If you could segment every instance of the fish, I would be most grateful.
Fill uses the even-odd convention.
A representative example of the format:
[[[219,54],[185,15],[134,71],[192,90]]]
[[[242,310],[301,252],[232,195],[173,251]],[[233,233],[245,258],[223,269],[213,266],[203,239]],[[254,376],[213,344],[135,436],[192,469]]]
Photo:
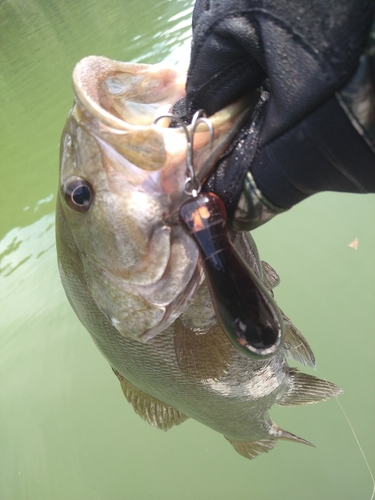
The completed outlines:
[[[89,56],[78,63],[73,72],[74,105],[68,116],[61,140],[60,169],[56,213],[56,243],[60,278],[71,306],[116,375],[124,395],[137,414],[149,424],[165,431],[191,418],[223,435],[240,455],[252,459],[272,449],[280,439],[312,445],[309,441],[284,430],[272,421],[269,412],[272,406],[296,406],[316,403],[339,395],[342,391],[338,386],[289,366],[287,358],[315,368],[314,355],[307,341],[280,308],[284,326],[284,340],[280,350],[268,359],[251,359],[232,345],[218,322],[196,242],[183,228],[178,216],[180,206],[187,198],[184,188],[186,180],[186,137],[182,127],[171,127],[171,120],[167,115],[185,94],[186,72],[164,64],[150,65],[120,62],[97,56]],[[258,96],[249,94],[209,118],[214,132],[212,139],[204,123],[195,128],[193,148],[195,174],[203,182],[252,111]],[[229,237],[236,251],[263,284],[271,298],[280,280],[275,270],[260,259],[256,244],[250,233],[229,230]]]

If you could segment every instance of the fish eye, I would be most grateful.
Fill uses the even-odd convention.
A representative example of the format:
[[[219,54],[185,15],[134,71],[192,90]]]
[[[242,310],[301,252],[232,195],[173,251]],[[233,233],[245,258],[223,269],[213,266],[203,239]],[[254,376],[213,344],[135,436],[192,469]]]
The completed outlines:
[[[81,179],[76,179],[71,182],[66,184],[65,191],[65,196],[68,204],[72,209],[76,211],[83,212],[87,211],[90,207],[93,199],[93,189],[90,183]]]

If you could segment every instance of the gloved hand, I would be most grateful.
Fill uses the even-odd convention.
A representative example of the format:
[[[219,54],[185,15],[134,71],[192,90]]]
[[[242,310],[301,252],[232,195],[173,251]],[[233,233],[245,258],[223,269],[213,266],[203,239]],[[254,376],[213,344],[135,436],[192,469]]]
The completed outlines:
[[[374,16],[374,0],[197,0],[193,15],[193,42],[186,89],[185,110],[176,105],[175,111],[190,118],[196,110],[203,108],[209,116],[246,93],[260,87],[263,91],[257,107],[250,122],[242,129],[236,141],[223,157],[215,171],[206,182],[205,189],[216,192],[223,200],[234,226],[240,229],[251,229],[316,192],[327,190],[354,192],[375,192],[375,136],[370,144],[356,131],[336,97],[336,93],[345,88],[356,73],[360,58],[365,49]]]

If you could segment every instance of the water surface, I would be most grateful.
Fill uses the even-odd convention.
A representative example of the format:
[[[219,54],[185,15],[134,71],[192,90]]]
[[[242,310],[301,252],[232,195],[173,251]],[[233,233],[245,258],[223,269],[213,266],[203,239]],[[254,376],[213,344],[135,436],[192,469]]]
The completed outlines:
[[[220,435],[191,420],[166,433],[152,428],[137,417],[122,395],[117,380],[72,312],[59,282],[54,246],[54,211],[60,134],[72,102],[71,75],[75,63],[86,55],[95,54],[121,60],[154,63],[166,59],[183,65],[188,58],[192,1],[101,1],[1,0],[0,7],[0,340],[0,500],[48,500],[197,499],[369,499],[372,488],[370,477],[351,431],[335,400],[309,407],[273,409],[272,416],[279,425],[315,443],[317,449],[281,441],[272,452],[251,462],[240,457]],[[281,275],[282,285],[276,291],[277,301],[310,341],[318,361],[318,375],[339,384],[346,393],[339,399],[355,430],[373,471],[375,467],[375,360],[375,278],[374,267],[375,241],[375,197],[327,193],[315,196],[253,233],[263,258],[271,263]],[[348,246],[356,237],[360,243],[357,250]]]

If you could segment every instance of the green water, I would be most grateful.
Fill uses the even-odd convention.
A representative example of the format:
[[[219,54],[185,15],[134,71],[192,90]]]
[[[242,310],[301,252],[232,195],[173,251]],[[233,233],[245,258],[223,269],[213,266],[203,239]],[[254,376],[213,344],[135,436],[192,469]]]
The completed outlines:
[[[85,55],[96,54],[127,61],[156,62],[167,58],[174,63],[187,61],[192,1],[104,0],[0,0],[0,439],[0,500],[76,500],[169,499],[173,500],[250,499],[370,499],[372,488],[371,478],[345,417],[335,400],[309,407],[272,409],[272,417],[281,426],[315,443],[317,449],[281,441],[271,453],[249,462],[238,455],[220,435],[191,420],[166,433],[153,429],[137,417],[122,395],[115,377],[68,305],[58,278],[54,241],[54,211],[60,134],[73,97],[70,82],[73,65]],[[312,344],[318,363],[318,376],[334,381],[346,391],[339,401],[351,421],[371,468],[375,470],[375,260],[375,197],[326,193],[312,198],[253,233],[263,258],[269,261],[281,275],[282,284],[275,294],[278,302]],[[358,251],[348,246],[356,236],[359,241]]]

